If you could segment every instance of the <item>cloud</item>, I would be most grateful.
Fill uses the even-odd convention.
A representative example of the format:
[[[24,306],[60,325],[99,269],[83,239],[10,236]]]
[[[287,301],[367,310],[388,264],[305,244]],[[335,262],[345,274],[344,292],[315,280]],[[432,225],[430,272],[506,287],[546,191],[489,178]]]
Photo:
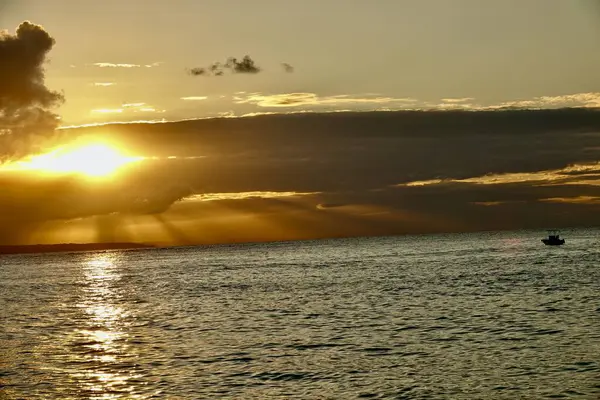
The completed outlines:
[[[132,125],[136,126],[147,124],[166,124],[173,123],[173,121],[170,121],[165,118],[161,118],[159,119],[144,119],[121,121],[111,121],[93,122],[84,124],[68,125],[62,125],[57,129],[62,131],[74,129],[95,128],[110,126]]]
[[[92,109],[89,113],[98,115],[109,114],[120,114],[143,113],[165,113],[167,110],[160,110],[153,106],[147,104],[143,102],[137,102],[135,103],[123,103],[120,107],[116,108],[104,108]]]
[[[240,61],[235,58],[229,58],[225,64],[225,68],[229,68],[232,72],[237,73],[245,73],[254,74],[260,72],[261,68],[256,65],[254,60],[253,60],[247,55]]]
[[[206,193],[194,195],[184,199],[188,201],[207,201],[230,200],[235,200],[255,198],[263,198],[267,199],[270,198],[293,197],[318,194],[314,192],[310,193],[265,191],[253,191],[251,192],[216,193]]]
[[[248,95],[244,98],[238,96],[236,102],[239,104],[255,104],[261,107],[289,107],[308,106],[337,105],[360,104],[375,104],[379,105],[388,104],[406,104],[414,102],[414,99],[377,96],[369,96],[357,97],[349,95],[321,96],[314,93],[307,93],[301,92],[299,93],[291,93],[283,94],[265,95],[258,93]]]
[[[209,97],[205,96],[189,96],[185,97],[181,97],[180,99],[186,101],[196,101],[205,100]]]
[[[273,109],[298,108],[304,111],[311,111],[318,112],[328,110],[340,112],[349,111],[385,111],[389,112],[400,111],[498,111],[552,109],[571,108],[600,108],[600,93],[581,93],[558,96],[542,96],[530,99],[509,101],[493,104],[482,104],[472,97],[454,98],[443,98],[438,102],[425,102],[412,98],[387,96],[375,93],[357,94],[321,95],[310,92],[277,93],[269,94],[258,92],[252,93],[240,92],[233,96],[234,103],[240,105],[244,104]],[[262,112],[245,109],[236,115],[240,116],[257,115]],[[212,75],[211,69],[204,68],[196,74]],[[288,111],[281,111],[281,113],[288,113]],[[215,67],[217,72],[219,67]]]
[[[93,113],[103,114],[122,113],[124,110],[122,108],[114,109],[103,108],[101,109],[94,109],[90,111]]]
[[[96,82],[92,85],[99,87],[106,87],[116,85],[116,83],[112,82]]]
[[[151,68],[160,66],[163,62],[157,62],[149,64],[141,64],[121,63],[98,62],[98,63],[87,64],[89,65],[101,68],[128,68],[126,69],[133,68]]]
[[[321,204],[317,204],[316,208],[322,210],[346,206],[346,204],[340,204],[342,203],[337,204],[333,203],[323,203]]]
[[[475,111],[498,110],[532,110],[570,108],[600,108],[600,92],[588,92],[584,93],[580,93],[552,96],[542,96],[524,99],[511,100],[493,104],[484,104],[471,97],[457,98],[443,98],[438,102],[423,102],[415,100],[412,109],[425,111],[440,110],[462,110]]]
[[[295,69],[293,66],[287,63],[283,63],[281,64],[283,68],[286,73],[293,73]]]
[[[458,111],[462,110],[469,111],[539,110],[546,109],[577,108],[600,108],[600,93],[591,92],[557,96],[542,96],[529,99],[508,101],[495,104],[481,104],[474,98],[467,97],[461,98],[444,98],[437,102],[424,102],[411,98],[400,98],[375,94],[351,94],[321,96],[315,93],[305,92],[268,94],[258,93],[238,93],[233,100],[238,104],[252,104],[265,108],[283,108],[300,107],[315,111],[325,107],[336,107],[339,112],[341,106],[351,106],[352,111],[360,110],[397,111]]]
[[[442,102],[447,103],[464,103],[469,102],[475,100],[475,99],[470,97],[467,97],[463,98],[446,98],[442,99]]]
[[[56,42],[41,26],[25,21],[18,26],[14,35],[6,32],[0,33],[0,88],[0,161],[12,156],[19,156],[35,150],[41,148],[54,133],[60,118],[52,110],[62,103],[64,99],[62,94],[47,88],[44,81],[44,65],[47,54]]]
[[[558,169],[529,172],[503,173],[492,173],[480,176],[458,179],[436,179],[421,181],[414,181],[401,184],[397,186],[423,186],[456,183],[462,183],[482,185],[494,185],[520,183],[528,183],[536,185],[549,185],[553,184],[570,185],[574,184],[581,185],[591,185],[600,186],[600,162],[588,163],[569,165],[565,167]]]
[[[65,221],[104,215],[108,216],[117,213],[125,215],[137,215],[161,213],[168,209],[173,203],[189,195],[189,189],[175,183],[162,180],[160,190],[155,190],[150,184],[135,177],[131,179],[124,177],[119,184],[91,184],[71,176],[61,176],[43,179],[20,173],[1,173],[0,183],[5,190],[0,194],[0,206],[4,210],[10,210],[10,214],[4,213],[0,218],[4,227],[0,227],[0,243],[16,243],[29,231],[51,221]],[[5,224],[10,224],[12,231],[4,229]]]
[[[125,143],[132,154],[147,156],[144,161],[123,172],[118,179],[101,184],[86,183],[69,176],[51,179],[0,172],[0,207],[0,242],[29,240],[14,232],[30,232],[33,226],[62,221],[63,225],[75,224],[76,218],[122,218],[140,222],[132,228],[144,242],[156,240],[148,227],[158,213],[163,222],[177,225],[189,242],[245,241],[381,234],[416,233],[502,229],[600,225],[596,201],[600,196],[600,150],[597,145],[600,134],[600,111],[593,109],[553,110],[350,112],[276,114],[242,118],[217,118],[169,123],[126,124],[60,130],[65,137],[106,136],[116,143]],[[134,108],[119,107],[126,113]]]
[[[515,202],[501,201],[482,201],[480,202],[472,202],[472,204],[482,206],[498,206],[506,204],[514,203]]]
[[[196,68],[191,68],[189,71],[190,74],[194,76],[201,76],[208,75],[208,72],[206,68],[200,67],[194,67]]]
[[[234,57],[228,58],[224,63],[216,62],[206,67],[196,67],[188,70],[189,74],[196,76],[223,76],[227,72],[238,74],[236,73],[247,74],[256,74],[262,71],[261,69],[250,56],[246,55],[240,60]]]
[[[438,184],[444,183],[444,180],[440,179],[429,179],[431,180],[413,181],[401,184],[396,185],[399,186],[409,186],[407,187],[414,186],[424,186]]]
[[[557,203],[566,203],[579,204],[596,205],[600,205],[600,196],[577,196],[573,197],[565,197],[545,198],[538,200],[542,202]]]
[[[536,109],[559,108],[571,107],[594,108],[600,108],[600,92],[588,92],[575,94],[552,96],[545,96],[535,97],[531,99],[509,101],[489,106],[478,106],[479,109]]]

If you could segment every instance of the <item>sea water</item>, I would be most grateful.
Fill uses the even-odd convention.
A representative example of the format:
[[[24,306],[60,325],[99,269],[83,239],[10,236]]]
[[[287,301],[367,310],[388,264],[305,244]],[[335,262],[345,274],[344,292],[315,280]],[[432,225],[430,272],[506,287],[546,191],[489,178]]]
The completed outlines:
[[[383,237],[163,249],[0,256],[0,399],[253,399],[274,398],[331,399],[381,398],[406,399],[487,399],[600,398],[600,230],[564,230],[565,246],[543,246],[543,232],[511,232]]]

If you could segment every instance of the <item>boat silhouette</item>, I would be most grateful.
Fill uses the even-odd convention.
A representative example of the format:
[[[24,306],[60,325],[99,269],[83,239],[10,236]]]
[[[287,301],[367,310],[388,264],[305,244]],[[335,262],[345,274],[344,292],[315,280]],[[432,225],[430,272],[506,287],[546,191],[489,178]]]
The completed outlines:
[[[560,238],[559,232],[556,230],[548,230],[548,238],[545,238],[541,240],[545,245],[563,245],[565,242],[565,240]]]

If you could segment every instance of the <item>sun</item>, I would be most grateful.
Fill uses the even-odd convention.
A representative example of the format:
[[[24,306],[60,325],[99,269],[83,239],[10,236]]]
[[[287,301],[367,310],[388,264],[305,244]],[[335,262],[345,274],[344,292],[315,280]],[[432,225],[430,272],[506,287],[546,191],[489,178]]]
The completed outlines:
[[[108,177],[126,165],[139,160],[143,157],[136,157],[126,156],[116,148],[110,145],[103,143],[89,143],[74,147],[64,146],[45,154],[33,156],[26,160],[16,162],[9,165],[4,169],[37,171],[45,173],[56,174],[78,174],[92,178],[97,178]]]

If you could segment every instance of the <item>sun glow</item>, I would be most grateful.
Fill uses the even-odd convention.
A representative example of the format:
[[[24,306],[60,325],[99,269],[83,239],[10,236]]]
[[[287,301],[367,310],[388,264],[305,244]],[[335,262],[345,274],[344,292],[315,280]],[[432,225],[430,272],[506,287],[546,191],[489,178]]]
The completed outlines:
[[[55,174],[79,174],[84,176],[97,178],[110,176],[126,165],[144,158],[142,157],[133,157],[124,155],[114,147],[107,144],[99,143],[92,143],[74,147],[64,146],[45,154],[33,156],[28,159],[12,163],[3,167],[4,170],[39,171],[39,172]]]

